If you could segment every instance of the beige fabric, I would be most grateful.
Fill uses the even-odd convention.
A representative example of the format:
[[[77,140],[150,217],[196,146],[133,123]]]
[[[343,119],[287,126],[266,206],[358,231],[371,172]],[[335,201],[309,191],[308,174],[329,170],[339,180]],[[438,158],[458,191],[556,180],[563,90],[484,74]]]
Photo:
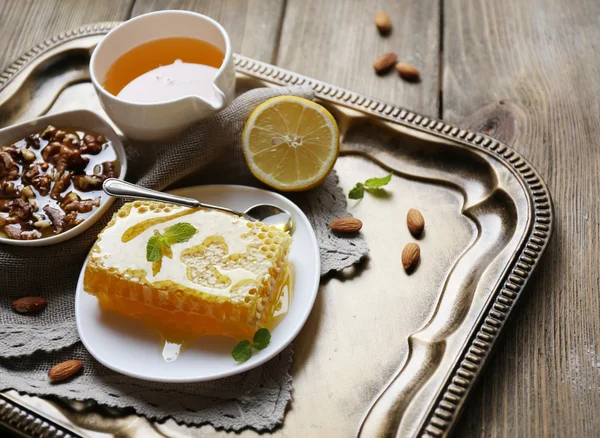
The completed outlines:
[[[290,398],[291,380],[289,373],[292,352],[289,348],[266,365],[242,375],[220,381],[194,385],[158,385],[124,377],[110,371],[95,362],[80,344],[75,326],[74,305],[75,285],[85,257],[97,235],[122,202],[116,202],[114,208],[84,234],[63,243],[37,249],[0,245],[0,389],[12,388],[35,394],[54,394],[74,399],[94,398],[101,403],[119,407],[133,406],[137,412],[155,418],[172,417],[178,421],[197,424],[210,423],[218,427],[237,430],[247,426],[259,430],[273,428],[282,421],[285,407]],[[311,90],[298,88],[264,88],[250,91],[240,96],[222,112],[194,126],[173,141],[146,145],[127,145],[128,180],[155,189],[162,189],[192,172],[199,183],[233,183],[260,186],[247,169],[239,143],[244,125],[251,111],[266,99],[283,94],[292,94],[312,98]],[[347,267],[360,260],[369,251],[362,237],[340,238],[329,232],[327,225],[333,218],[347,216],[345,195],[337,184],[337,176],[333,172],[322,185],[308,192],[289,196],[307,215],[317,235],[321,251],[322,265],[321,274]],[[80,357],[85,363],[85,375],[65,385],[48,386],[45,373],[54,364],[71,357]],[[45,311],[36,316],[18,315],[9,308],[15,298],[32,295],[47,297],[49,303]]]

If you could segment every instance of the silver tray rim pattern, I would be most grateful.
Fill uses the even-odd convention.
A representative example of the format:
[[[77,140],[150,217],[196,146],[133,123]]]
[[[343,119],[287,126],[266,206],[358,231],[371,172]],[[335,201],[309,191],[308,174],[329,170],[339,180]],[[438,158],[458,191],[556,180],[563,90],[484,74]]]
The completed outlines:
[[[234,61],[237,71],[251,77],[279,86],[307,86],[313,89],[317,98],[398,124],[470,147],[491,155],[509,169],[522,186],[528,199],[530,216],[528,228],[521,239],[521,243],[514,253],[497,288],[490,294],[491,298],[472,330],[458,361],[454,365],[418,431],[419,436],[447,436],[458,418],[465,400],[488,357],[506,321],[538,263],[552,234],[554,218],[551,198],[545,182],[532,165],[514,149],[495,139],[382,101],[259,61],[235,54]],[[79,38],[105,34],[121,22],[106,22],[85,25],[50,38],[30,49],[8,66],[0,75],[0,93],[11,83],[13,79],[38,57],[64,43]],[[38,436],[51,434],[64,437],[76,436],[73,432],[29,409],[0,393],[0,422],[13,430]]]

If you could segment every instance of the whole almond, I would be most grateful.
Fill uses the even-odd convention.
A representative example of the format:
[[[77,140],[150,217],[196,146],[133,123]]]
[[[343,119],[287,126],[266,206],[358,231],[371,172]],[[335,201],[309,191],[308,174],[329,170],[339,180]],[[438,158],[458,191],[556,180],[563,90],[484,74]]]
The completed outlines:
[[[29,313],[39,312],[45,308],[47,304],[47,300],[42,297],[23,297],[12,302],[11,307],[15,312],[24,314]]]
[[[410,273],[416,266],[419,260],[420,256],[420,247],[415,243],[408,243],[404,248],[402,252],[402,264],[405,270]]]
[[[394,66],[397,61],[397,54],[393,52],[389,52],[381,56],[374,62],[373,66],[377,74],[383,73],[387,71]]]
[[[419,70],[412,65],[404,62],[400,62],[395,65],[395,68],[398,72],[402,78],[412,81],[416,81],[420,78],[420,74]]]
[[[392,22],[390,16],[386,12],[380,11],[376,15],[374,20],[375,24],[379,31],[383,35],[388,35],[392,28]]]
[[[418,210],[414,209],[409,209],[407,216],[407,225],[410,232],[413,236],[418,237],[422,232],[424,228],[425,224],[424,219],[422,215]]]
[[[348,218],[343,218],[337,219],[331,222],[329,226],[334,232],[347,233],[355,233],[359,231],[362,227],[362,222],[358,219],[350,217],[346,217]]]
[[[48,372],[48,376],[51,382],[58,382],[63,381],[71,377],[83,368],[83,363],[79,360],[69,360],[53,366]]]

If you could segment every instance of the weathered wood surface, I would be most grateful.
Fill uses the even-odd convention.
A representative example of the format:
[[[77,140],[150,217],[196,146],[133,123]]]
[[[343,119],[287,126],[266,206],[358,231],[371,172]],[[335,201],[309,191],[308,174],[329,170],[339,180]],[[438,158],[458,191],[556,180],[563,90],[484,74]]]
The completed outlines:
[[[234,51],[379,98],[489,134],[507,142],[527,157],[546,179],[553,196],[557,220],[555,234],[532,285],[528,287],[479,385],[475,390],[455,431],[456,436],[600,436],[600,192],[600,24],[600,4],[593,0],[476,1],[444,0],[380,0],[376,2],[309,0],[177,0],[102,0],[0,0],[0,69],[26,49],[57,32],[90,22],[120,20],[154,10],[172,8],[195,10],[220,20],[231,34]],[[400,80],[393,71],[379,78],[372,73],[372,62],[378,54],[392,50],[422,70],[422,82],[413,85]],[[391,36],[380,38],[371,22],[377,10],[387,10],[395,25]],[[298,414],[310,394],[297,394],[280,435],[298,422]]]
[[[218,21],[226,28],[231,40],[234,52],[266,62],[273,62],[279,36],[281,16],[285,6],[285,2],[280,0],[236,0],[232,1],[212,0],[142,0],[135,3],[132,12],[132,16],[165,9],[178,9],[189,10],[204,14]]]
[[[124,20],[128,18],[134,0],[104,0],[100,1],[88,0],[0,0],[0,68],[4,68],[24,51],[45,40],[63,31],[75,28],[81,25],[96,22]]]
[[[474,1],[444,0],[444,36],[443,117],[448,121],[483,130],[509,143],[531,161],[544,177],[552,194],[556,217],[554,236],[531,285],[527,289],[481,382],[474,393],[456,430],[457,436],[574,436],[600,437],[600,212],[600,3],[593,0]]]
[[[440,18],[438,0],[379,0],[373,3],[360,0],[332,1],[316,0],[288,0],[283,23],[276,65],[343,87],[433,116],[438,117],[439,42]],[[373,63],[378,56],[388,52],[396,52],[400,60],[414,64],[422,72],[421,83],[411,83],[401,80],[394,69],[383,76],[374,75]],[[379,10],[387,11],[392,20],[393,28],[390,35],[381,38],[374,24],[374,16]]]

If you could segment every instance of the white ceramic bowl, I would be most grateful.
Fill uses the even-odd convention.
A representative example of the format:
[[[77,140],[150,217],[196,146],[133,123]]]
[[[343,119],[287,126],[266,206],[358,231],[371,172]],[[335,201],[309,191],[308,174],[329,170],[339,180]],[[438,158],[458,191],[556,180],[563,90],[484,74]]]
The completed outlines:
[[[8,145],[25,137],[30,134],[43,131],[49,124],[59,128],[63,127],[89,131],[97,135],[102,135],[111,142],[120,163],[120,173],[119,178],[124,179],[127,168],[126,154],[120,139],[113,129],[104,119],[89,110],[75,110],[41,117],[2,129],[0,129],[0,145]],[[103,199],[95,211],[80,224],[60,234],[49,237],[31,240],[20,240],[0,237],[0,243],[19,246],[45,246],[65,241],[85,231],[91,226],[107,211],[115,199],[108,197]]]

